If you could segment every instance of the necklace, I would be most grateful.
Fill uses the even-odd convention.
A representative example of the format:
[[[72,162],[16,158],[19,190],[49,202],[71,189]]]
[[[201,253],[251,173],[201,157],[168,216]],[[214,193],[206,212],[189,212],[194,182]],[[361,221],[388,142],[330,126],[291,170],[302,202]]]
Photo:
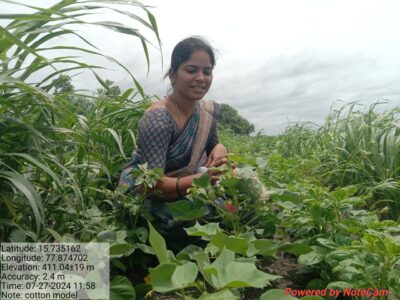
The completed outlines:
[[[178,105],[174,99],[172,95],[170,97],[171,100],[174,104],[177,110],[178,114],[178,119],[179,123],[178,126],[181,130],[183,127],[181,116],[181,111]]]

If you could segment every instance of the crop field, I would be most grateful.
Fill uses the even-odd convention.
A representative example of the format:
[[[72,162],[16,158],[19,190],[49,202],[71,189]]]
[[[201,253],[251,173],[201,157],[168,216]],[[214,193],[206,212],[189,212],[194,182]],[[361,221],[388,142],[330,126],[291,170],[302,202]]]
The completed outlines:
[[[306,123],[290,126],[279,136],[254,135],[235,135],[227,129],[219,131],[220,141],[229,148],[229,164],[220,168],[223,173],[217,185],[211,186],[207,175],[195,180],[187,199],[169,203],[169,209],[175,218],[187,225],[184,229],[189,238],[173,241],[165,238],[165,233],[158,229],[144,204],[145,194],[122,194],[117,187],[120,173],[136,145],[137,123],[155,97],[147,95],[132,73],[116,60],[105,56],[85,39],[83,31],[69,29],[68,25],[85,25],[78,17],[107,8],[104,0],[95,5],[76,0],[62,1],[47,9],[33,7],[35,14],[2,14],[1,18],[11,22],[0,31],[0,242],[71,242],[78,243],[105,242],[110,244],[110,300],[157,299],[198,299],[207,300],[253,299],[270,300],[367,299],[392,300],[400,297],[400,107],[381,112],[379,102],[367,107],[352,103],[331,111],[323,125],[318,127]],[[132,88],[124,91],[97,73],[102,65],[90,65],[78,58],[83,53],[111,61],[131,78]],[[98,91],[83,92],[75,90],[68,75],[74,71],[88,71],[101,87]],[[131,5],[147,15],[146,19],[125,12],[125,16],[149,28],[154,39],[161,43],[155,18],[147,8],[134,1],[114,1]],[[144,57],[148,60],[148,39],[136,30],[116,22],[98,22],[92,25],[105,27],[141,41]],[[142,165],[135,175],[145,191],[153,188],[162,174],[159,170]],[[66,43],[69,36],[78,37],[87,46],[77,47]],[[37,77],[44,70],[48,70],[46,77]],[[60,49],[64,56],[53,56]],[[122,8],[113,10],[124,15]]]

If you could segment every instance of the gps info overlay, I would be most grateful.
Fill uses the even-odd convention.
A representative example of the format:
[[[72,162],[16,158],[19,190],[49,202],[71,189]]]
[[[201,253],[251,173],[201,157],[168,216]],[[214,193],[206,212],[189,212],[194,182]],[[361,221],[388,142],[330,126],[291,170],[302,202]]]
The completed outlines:
[[[105,243],[2,243],[0,247],[0,300],[31,299],[109,299],[109,244]]]

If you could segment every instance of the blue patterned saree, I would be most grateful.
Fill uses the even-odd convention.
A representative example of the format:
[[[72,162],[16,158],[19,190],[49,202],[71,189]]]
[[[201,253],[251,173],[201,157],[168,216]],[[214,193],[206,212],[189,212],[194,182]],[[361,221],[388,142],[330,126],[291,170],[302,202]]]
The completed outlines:
[[[134,187],[135,183],[131,173],[132,169],[136,168],[140,164],[147,163],[149,168],[154,168],[158,167],[163,169],[166,176],[174,177],[191,175],[196,173],[197,168],[205,163],[206,156],[218,142],[218,138],[216,132],[216,116],[218,110],[214,102],[201,100],[197,105],[196,109],[188,121],[184,128],[180,130],[169,112],[163,107],[150,108],[139,122],[139,129],[138,148],[133,152],[131,161],[124,169],[121,176],[119,185],[123,192]]]
[[[147,163],[149,168],[154,168],[158,167],[163,169],[166,176],[172,177],[185,176],[195,174],[199,166],[203,166],[206,161],[207,156],[218,142],[216,127],[216,118],[218,111],[218,107],[214,102],[201,100],[197,104],[195,111],[189,119],[183,129],[179,129],[173,118],[164,106],[153,106],[147,111],[139,123],[139,129],[138,148],[133,152],[131,161],[124,169],[120,177],[119,188],[122,192],[135,192],[135,180],[132,174],[132,170],[138,167],[139,164]],[[165,223],[163,227],[167,228],[172,225],[173,219],[167,211],[165,201],[159,201],[151,200],[146,203],[150,207],[153,214],[157,216]]]

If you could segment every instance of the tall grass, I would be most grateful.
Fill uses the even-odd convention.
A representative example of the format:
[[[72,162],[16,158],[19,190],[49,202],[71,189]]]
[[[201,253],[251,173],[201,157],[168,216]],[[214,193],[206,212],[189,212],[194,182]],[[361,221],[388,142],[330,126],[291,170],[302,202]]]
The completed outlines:
[[[280,138],[279,144],[282,152],[292,156],[312,157],[319,160],[319,167],[315,170],[316,174],[322,177],[325,183],[333,187],[351,185],[357,185],[366,193],[371,195],[370,206],[374,208],[378,201],[381,205],[388,205],[391,209],[391,216],[397,219],[400,215],[400,131],[399,125],[400,107],[378,113],[377,108],[380,103],[378,102],[361,111],[355,103],[343,106],[339,109],[331,111],[324,124],[318,130],[312,130],[307,126],[298,125],[290,128]]]
[[[0,240],[20,241],[45,239],[51,234],[70,232],[75,234],[85,229],[81,218],[90,218],[88,210],[95,208],[108,199],[115,185],[120,168],[126,161],[136,142],[134,134],[137,122],[147,104],[147,97],[131,72],[116,60],[105,55],[76,31],[69,29],[68,25],[89,24],[81,18],[105,9],[122,14],[151,29],[160,45],[155,18],[145,6],[135,1],[114,1],[98,0],[95,5],[89,1],[63,0],[48,8],[42,8],[20,4],[36,11],[31,14],[1,14],[0,18],[12,20],[6,27],[0,27],[0,226]],[[89,70],[105,89],[109,89],[108,84],[95,72],[102,66],[90,65],[77,58],[81,53],[102,57],[113,62],[130,76],[133,88],[114,98],[86,96],[72,93],[55,95],[51,93],[55,77],[74,70]],[[143,54],[149,63],[147,44],[149,40],[136,29],[117,22],[98,22],[89,23],[113,30],[140,40],[143,48]],[[84,41],[86,47],[82,48],[64,44],[49,47],[48,43],[58,38],[74,36]],[[69,56],[45,57],[46,52],[57,49],[71,52]],[[44,70],[49,74],[38,83],[29,82],[33,75]],[[131,11],[124,5],[128,5],[147,14],[147,21]],[[138,94],[142,100],[132,100]]]

